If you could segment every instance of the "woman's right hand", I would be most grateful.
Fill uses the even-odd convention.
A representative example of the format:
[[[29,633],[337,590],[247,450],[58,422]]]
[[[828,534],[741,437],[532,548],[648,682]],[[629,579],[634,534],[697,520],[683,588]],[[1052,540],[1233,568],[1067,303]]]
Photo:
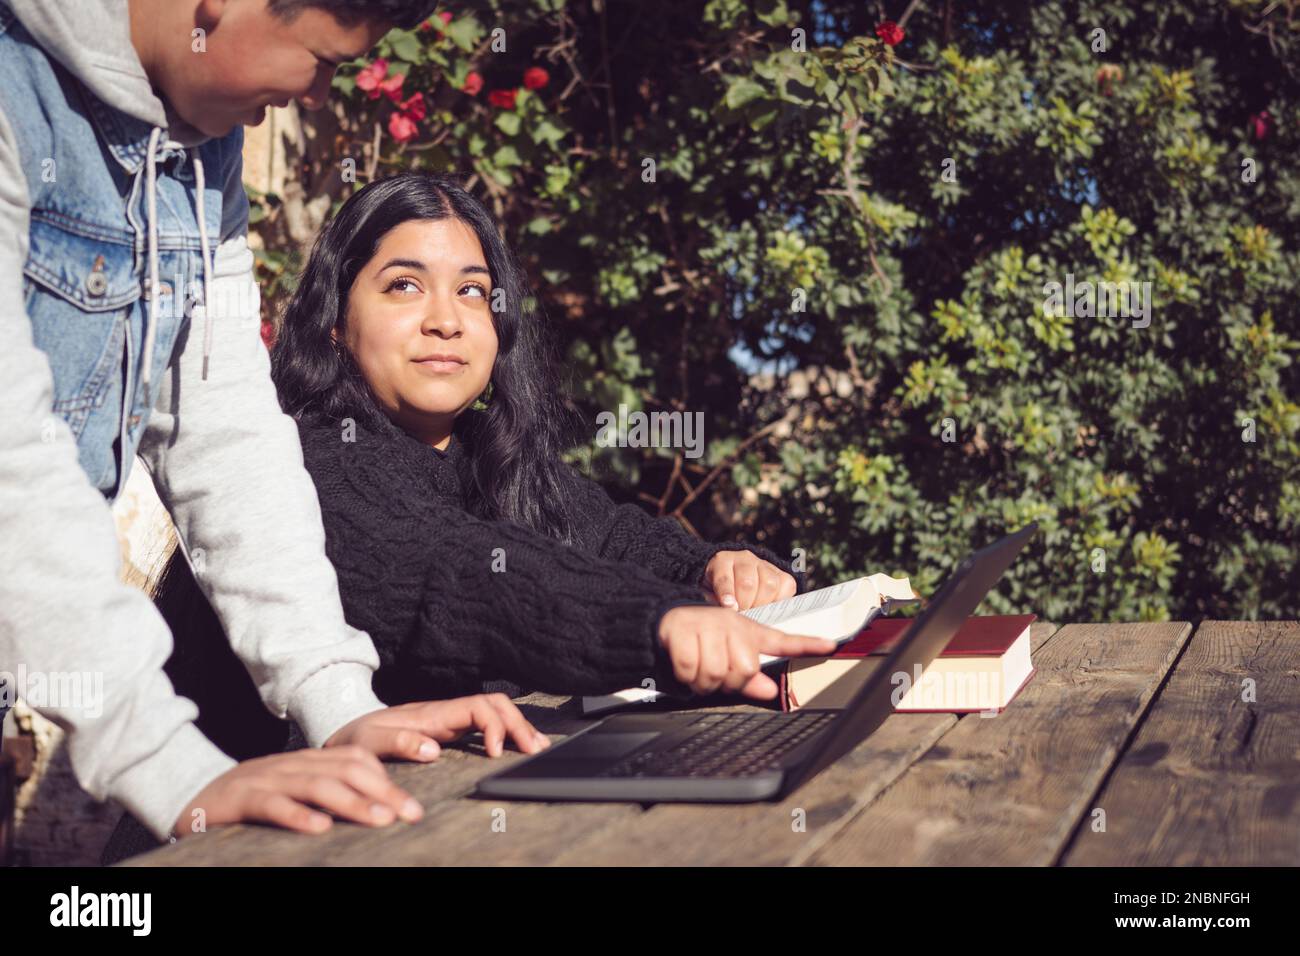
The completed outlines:
[[[835,642],[827,639],[788,634],[759,624],[730,608],[684,606],[670,609],[659,621],[659,639],[671,657],[676,678],[696,693],[707,694],[721,689],[761,700],[772,700],[778,693],[777,683],[759,670],[759,654],[787,657],[831,655],[836,649]]]
[[[246,760],[210,782],[182,811],[172,831],[178,839],[211,826],[245,821],[266,823],[309,834],[325,833],[332,825],[331,814],[365,825],[386,826],[398,819],[415,823],[424,812],[414,797],[391,782],[380,759],[357,745],[319,749],[305,749]]]

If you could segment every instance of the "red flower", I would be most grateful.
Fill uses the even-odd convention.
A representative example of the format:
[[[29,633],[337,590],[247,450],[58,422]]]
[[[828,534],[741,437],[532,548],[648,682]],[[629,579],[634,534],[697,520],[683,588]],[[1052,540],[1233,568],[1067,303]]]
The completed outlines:
[[[892,47],[895,46],[903,40],[905,36],[903,29],[895,22],[891,20],[887,20],[880,23],[875,30],[876,35],[888,46]]]
[[[426,115],[426,105],[422,92],[417,92],[400,105],[400,111],[411,119],[417,122],[424,119]]]
[[[377,98],[380,92],[384,93],[395,103],[400,103],[401,91],[405,78],[404,74],[396,73],[381,81],[378,88],[370,93],[370,98]]]
[[[523,83],[526,88],[530,90],[538,90],[543,88],[549,84],[549,74],[545,69],[538,67],[531,67],[523,73]]]
[[[1100,92],[1105,96],[1111,96],[1113,92],[1112,82],[1123,82],[1123,69],[1116,64],[1104,64],[1097,69],[1095,76]]]
[[[1261,141],[1266,138],[1272,128],[1272,117],[1268,110],[1263,110],[1258,113],[1251,116],[1249,121],[1251,125],[1254,137],[1257,141]]]
[[[421,23],[418,28],[420,32],[427,32],[433,28],[432,20],[427,19]]]
[[[268,350],[273,347],[276,337],[274,325],[269,321],[263,320],[260,327],[261,339]]]
[[[377,99],[381,94],[385,94],[395,103],[400,102],[400,93],[406,75],[398,73],[388,76],[388,61],[381,57],[359,72],[356,79],[357,88],[367,91],[369,99]]]
[[[517,90],[513,89],[507,90],[493,90],[488,93],[488,100],[491,105],[499,108],[511,110],[515,109],[516,103]]]
[[[390,116],[388,127],[390,135],[399,142],[405,142],[413,138],[418,132],[416,121],[408,114],[404,112],[395,112]]]
[[[483,77],[477,72],[471,71],[466,77],[462,87],[462,91],[471,96],[475,95],[480,92],[483,86]]]
[[[379,94],[378,88],[380,83],[388,73],[388,62],[384,59],[380,58],[361,70],[356,77],[356,83],[357,87],[370,93],[370,99],[378,98]]]

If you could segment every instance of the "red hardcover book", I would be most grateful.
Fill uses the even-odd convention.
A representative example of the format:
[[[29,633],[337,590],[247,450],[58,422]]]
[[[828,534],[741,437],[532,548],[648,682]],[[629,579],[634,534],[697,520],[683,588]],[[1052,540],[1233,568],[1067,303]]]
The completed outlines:
[[[897,675],[894,683],[899,692],[895,711],[966,713],[1003,710],[1034,674],[1030,651],[1030,626],[1036,615],[975,616],[968,619],[941,654],[922,674]],[[792,659],[781,669],[779,700],[784,711],[796,710],[802,707],[841,708],[913,621],[909,618],[878,618],[830,657]]]

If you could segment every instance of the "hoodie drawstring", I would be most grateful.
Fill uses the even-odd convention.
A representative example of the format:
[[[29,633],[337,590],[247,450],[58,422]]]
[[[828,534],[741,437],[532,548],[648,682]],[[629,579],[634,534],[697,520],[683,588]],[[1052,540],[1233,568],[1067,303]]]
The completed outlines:
[[[149,298],[147,326],[144,345],[142,380],[146,390],[146,400],[151,404],[153,399],[147,394],[151,383],[152,363],[157,326],[157,308],[159,296],[159,260],[158,245],[156,168],[159,150],[184,149],[184,145],[172,140],[162,140],[162,129],[155,127],[150,134],[146,163],[146,184]],[[202,260],[203,280],[201,292],[205,318],[202,377],[206,381],[212,338],[211,317],[208,299],[212,267],[210,257],[205,211],[205,170],[196,147],[188,151],[194,166],[196,190],[196,205]],[[175,295],[183,294],[183,290],[173,290],[173,303]]]

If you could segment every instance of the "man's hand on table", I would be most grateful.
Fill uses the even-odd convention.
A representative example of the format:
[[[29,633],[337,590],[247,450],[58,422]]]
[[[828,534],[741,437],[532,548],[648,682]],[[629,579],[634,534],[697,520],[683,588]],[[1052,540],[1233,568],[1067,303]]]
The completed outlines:
[[[267,823],[310,835],[326,832],[333,826],[331,815],[367,826],[384,827],[398,820],[417,822],[424,812],[412,795],[390,781],[380,756],[427,763],[438,759],[441,744],[455,741],[471,730],[481,730],[489,757],[501,756],[507,735],[523,753],[533,754],[551,745],[548,738],[533,726],[505,694],[482,694],[439,701],[404,704],[363,715],[334,733],[322,749],[306,749],[244,761],[211,782],[181,812],[172,831],[178,840],[193,832],[194,811],[201,810],[204,827],[241,822]]]

